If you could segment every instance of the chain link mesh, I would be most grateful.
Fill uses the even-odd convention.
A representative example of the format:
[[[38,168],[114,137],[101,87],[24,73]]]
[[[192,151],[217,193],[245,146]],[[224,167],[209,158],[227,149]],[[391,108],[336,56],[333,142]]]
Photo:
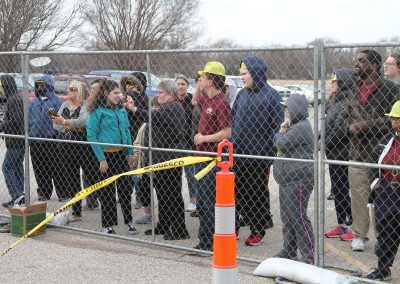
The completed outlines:
[[[374,61],[384,62],[389,55],[398,51],[399,46],[360,47],[356,46],[323,47],[315,58],[315,47],[257,50],[224,50],[165,52],[102,52],[67,54],[59,53],[35,54],[1,53],[2,78],[7,72],[16,82],[13,106],[3,98],[0,107],[0,120],[11,123],[3,132],[0,147],[3,162],[0,200],[6,204],[0,209],[1,215],[8,215],[4,206],[9,206],[25,191],[31,203],[41,200],[48,202],[48,211],[54,211],[81,189],[111,175],[178,157],[196,154],[195,140],[205,143],[204,137],[196,137],[199,123],[203,123],[209,113],[214,123],[208,134],[214,134],[223,128],[232,126],[232,138],[235,148],[236,231],[238,236],[238,256],[259,260],[276,255],[313,263],[316,257],[327,264],[365,271],[377,263],[375,254],[389,256],[394,247],[377,246],[376,237],[382,243],[399,241],[399,188],[395,182],[379,183],[381,187],[398,189],[390,191],[373,190],[375,198],[376,233],[369,223],[368,202],[371,178],[378,170],[354,162],[378,163],[371,154],[393,127],[386,115],[400,96],[396,84],[388,82],[379,83],[371,70]],[[139,176],[120,178],[116,184],[103,189],[70,208],[66,226],[93,231],[100,231],[152,241],[155,232],[155,241],[185,247],[202,244],[201,249],[210,249],[208,241],[212,240],[215,196],[215,169],[198,182],[193,177],[206,163]],[[221,61],[230,80],[226,81],[231,94],[213,109],[202,109],[208,102],[200,102],[200,108],[192,106],[190,96],[178,103],[168,103],[170,98],[175,99],[187,91],[194,94],[199,71],[210,61]],[[124,95],[115,100],[119,112],[111,131],[99,130],[110,121],[92,120],[99,105],[66,103],[77,97],[85,99],[100,86],[105,95],[106,107],[111,101],[105,80],[120,83],[122,76],[124,81],[120,89]],[[239,71],[242,60],[255,83],[262,66],[244,57],[255,55],[268,65],[267,77],[270,88],[261,91],[278,100],[258,101],[242,89],[244,73]],[[27,115],[29,124],[29,166],[24,168],[24,122]],[[355,69],[366,83],[372,83],[368,89],[359,89],[359,79],[350,76],[344,68]],[[375,49],[383,58],[360,58],[360,50]],[[379,100],[358,101],[360,92],[366,99],[369,93],[379,92]],[[354,238],[366,241],[364,251],[354,250]],[[339,86],[336,97],[332,95],[331,77],[334,73]],[[106,158],[109,170],[105,173],[99,172],[101,156]],[[202,90],[207,93],[211,79],[201,78]],[[400,272],[395,260],[392,273],[398,279]],[[46,91],[47,99],[36,98],[42,88]],[[320,164],[316,155],[316,144],[327,156],[319,154]],[[23,191],[23,176],[30,181]],[[101,145],[83,143],[79,141],[106,143]],[[86,127],[92,116],[91,133]],[[52,107],[59,117],[48,112]],[[29,69],[21,68],[30,60]],[[343,102],[338,99],[340,93],[345,98]],[[214,151],[213,146],[201,149]],[[398,164],[396,155],[391,164]],[[128,164],[128,158],[134,161],[133,166]],[[385,177],[394,177],[385,171]],[[330,201],[324,200],[331,193]],[[107,70],[131,70],[125,72]]]

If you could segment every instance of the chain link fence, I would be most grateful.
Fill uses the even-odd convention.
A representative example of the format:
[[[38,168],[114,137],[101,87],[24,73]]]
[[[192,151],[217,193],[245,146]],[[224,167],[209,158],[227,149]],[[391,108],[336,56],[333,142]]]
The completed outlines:
[[[8,100],[2,98],[0,117],[4,125],[0,149],[3,165],[0,199],[4,204],[0,210],[1,216],[8,216],[7,207],[22,201],[30,204],[39,200],[48,202],[48,211],[55,211],[81,189],[116,174],[171,159],[191,155],[215,155],[215,145],[226,134],[234,144],[235,168],[237,253],[240,259],[256,262],[275,255],[311,263],[367,273],[369,268],[377,266],[374,248],[386,256],[395,251],[395,246],[384,248],[376,245],[376,239],[398,241],[399,194],[395,177],[386,169],[384,187],[397,188],[391,193],[397,204],[388,205],[381,195],[375,195],[375,209],[378,222],[377,233],[368,222],[369,183],[378,166],[372,155],[356,156],[361,152],[371,154],[382,138],[391,132],[390,118],[385,116],[399,97],[396,84],[384,83],[387,88],[383,92],[370,65],[363,65],[376,59],[358,57],[361,50],[374,49],[382,56],[381,63],[392,53],[396,53],[400,46],[377,45],[371,46],[343,45],[339,46],[312,46],[292,48],[121,52],[32,53],[0,53],[2,87],[8,90]],[[211,251],[214,223],[215,169],[197,183],[193,175],[207,165],[202,164],[141,175],[123,177],[72,207],[62,225],[73,230],[95,233],[108,233],[115,237],[184,249],[195,248]],[[375,88],[359,91],[357,77],[347,77],[346,68],[355,69],[361,77]],[[218,75],[218,69],[206,69],[206,62],[217,61],[223,64],[228,80]],[[378,124],[361,125],[359,134],[348,133],[350,126],[365,120]],[[248,76],[257,87],[253,90],[258,96],[241,89],[249,83]],[[331,77],[338,82],[337,97],[331,96]],[[368,94],[378,92],[382,97],[369,105]],[[192,97],[184,94],[195,94],[197,83],[202,91],[195,96],[196,106],[191,105]],[[397,259],[392,268],[393,278],[400,279]],[[218,102],[208,99],[210,93],[216,95]],[[365,101],[356,101],[360,91]],[[345,103],[338,103],[340,95],[345,97]],[[198,70],[209,71],[200,77]],[[217,95],[226,88],[229,94]],[[262,74],[266,69],[267,85]],[[385,164],[397,164],[397,159]],[[384,65],[379,65],[380,75]],[[18,199],[24,193],[24,200]]]

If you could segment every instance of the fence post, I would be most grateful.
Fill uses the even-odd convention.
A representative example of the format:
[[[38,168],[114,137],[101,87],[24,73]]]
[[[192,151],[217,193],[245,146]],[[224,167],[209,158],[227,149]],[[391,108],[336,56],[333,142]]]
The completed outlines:
[[[216,194],[215,217],[214,251],[213,264],[213,284],[228,283],[236,284],[237,280],[236,245],[235,222],[235,206],[234,183],[234,173],[228,170],[233,166],[233,145],[228,140],[224,139],[218,146],[218,156],[219,160],[216,165],[222,170],[216,174]],[[229,160],[224,162],[221,160],[223,147],[228,147],[229,153]]]

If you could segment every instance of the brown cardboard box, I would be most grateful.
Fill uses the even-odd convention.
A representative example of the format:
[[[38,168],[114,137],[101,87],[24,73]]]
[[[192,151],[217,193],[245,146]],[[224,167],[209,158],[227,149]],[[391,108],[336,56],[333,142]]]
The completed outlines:
[[[11,234],[14,236],[24,236],[28,232],[35,227],[46,218],[46,214],[47,204],[46,202],[43,202],[25,207],[13,208],[8,208],[11,215]],[[46,225],[37,230],[33,235],[37,235],[45,233],[46,229]]]

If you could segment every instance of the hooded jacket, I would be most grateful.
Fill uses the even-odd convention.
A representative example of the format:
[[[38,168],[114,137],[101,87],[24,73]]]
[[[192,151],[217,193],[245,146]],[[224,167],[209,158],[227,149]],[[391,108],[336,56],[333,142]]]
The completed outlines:
[[[274,142],[278,150],[279,156],[286,158],[306,159],[313,160],[314,140],[314,134],[310,123],[307,119],[308,115],[308,102],[304,95],[294,94],[287,99],[286,103],[291,119],[291,124],[286,132],[275,133]],[[314,179],[314,167],[313,163],[297,162],[291,161],[275,160],[273,168],[274,177],[278,184],[282,186],[300,182],[305,183],[313,183]]]
[[[18,93],[17,86],[15,80],[12,76],[8,75],[4,75],[0,77],[5,94],[6,99],[7,98],[5,113],[3,122],[0,126],[0,132],[3,132],[7,134],[24,135],[24,114],[23,101],[22,97]],[[5,143],[7,148],[24,148],[25,142],[23,138],[13,138],[5,137]]]
[[[48,75],[44,75],[36,79],[35,84],[35,98],[31,102],[29,106],[29,134],[31,137],[50,138],[56,138],[58,132],[53,129],[51,118],[47,115],[47,111],[52,107],[57,113],[63,101],[55,94],[54,89],[54,78]],[[38,81],[45,81],[46,87],[44,91],[45,93],[45,97],[41,97],[38,90]]]
[[[280,94],[268,84],[266,74],[268,67],[258,58],[254,56],[247,56],[242,61],[248,69],[253,80],[253,88],[249,89],[245,88],[241,89],[237,95],[232,111],[233,122],[232,125],[232,142],[235,150],[235,154],[240,154],[264,156],[276,156],[276,150],[273,144],[273,138],[283,120],[284,115],[283,110],[280,104],[281,98]],[[242,158],[237,158],[236,163],[251,163],[255,161],[253,160]],[[256,163],[262,163],[268,166],[273,162],[266,160],[257,160]]]
[[[349,126],[344,116],[346,108],[348,107],[350,100],[358,91],[357,82],[360,78],[350,69],[339,69],[335,70],[336,78],[339,89],[338,93],[335,96],[332,105],[327,109],[326,120],[326,133],[325,137],[326,145],[326,155],[328,159],[339,160],[348,160],[349,153],[350,141],[347,131]]]

